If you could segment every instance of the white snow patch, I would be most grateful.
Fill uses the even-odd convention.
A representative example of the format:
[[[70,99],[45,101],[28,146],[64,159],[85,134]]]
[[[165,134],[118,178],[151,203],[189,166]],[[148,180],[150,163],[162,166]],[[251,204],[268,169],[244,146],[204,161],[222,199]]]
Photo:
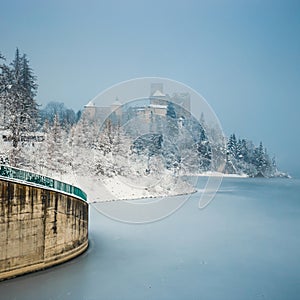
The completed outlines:
[[[120,200],[151,198],[171,196],[186,194],[196,192],[196,190],[187,182],[178,177],[173,177],[166,175],[159,183],[154,186],[151,186],[147,188],[137,187],[124,183],[126,182],[122,176],[117,176],[109,178],[101,178],[85,176],[77,176],[76,185],[83,190],[87,194],[89,202],[98,202]],[[71,176],[64,176],[65,181],[72,179],[73,183],[75,179]]]
[[[206,171],[208,172],[205,172],[201,173],[195,175],[197,176],[206,176],[217,177],[221,177],[238,178],[248,178],[250,177],[246,174],[227,174],[219,172],[211,171]]]
[[[128,180],[127,178],[123,176],[105,177],[81,176],[70,173],[71,174],[65,174],[58,176],[54,176],[59,180],[74,185],[82,189],[87,195],[89,202],[99,202],[134,199],[152,198],[190,194],[196,192],[196,190],[192,185],[185,181],[180,177],[174,177],[169,174],[165,174],[161,180],[156,184],[148,187],[138,186],[127,184]],[[225,174],[218,172],[209,171],[195,175],[197,176],[212,176],[217,177],[248,178],[248,176],[244,174],[240,175],[236,174]]]

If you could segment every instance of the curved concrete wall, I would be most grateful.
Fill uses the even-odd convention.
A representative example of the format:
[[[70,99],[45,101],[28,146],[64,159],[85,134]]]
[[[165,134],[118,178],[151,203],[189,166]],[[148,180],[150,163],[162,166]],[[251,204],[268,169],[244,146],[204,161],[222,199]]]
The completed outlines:
[[[12,277],[58,264],[68,260],[78,255],[87,249],[88,245],[88,203],[75,197],[40,187],[31,186],[16,182],[8,181],[4,179],[0,179],[0,280]]]

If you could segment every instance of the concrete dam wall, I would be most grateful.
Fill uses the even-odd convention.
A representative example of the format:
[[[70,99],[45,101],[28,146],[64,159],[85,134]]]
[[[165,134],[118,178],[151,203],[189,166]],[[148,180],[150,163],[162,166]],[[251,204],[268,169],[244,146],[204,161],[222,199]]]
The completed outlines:
[[[80,254],[88,248],[88,203],[78,197],[42,187],[12,181],[9,179],[0,178],[0,280],[45,268],[64,262]]]

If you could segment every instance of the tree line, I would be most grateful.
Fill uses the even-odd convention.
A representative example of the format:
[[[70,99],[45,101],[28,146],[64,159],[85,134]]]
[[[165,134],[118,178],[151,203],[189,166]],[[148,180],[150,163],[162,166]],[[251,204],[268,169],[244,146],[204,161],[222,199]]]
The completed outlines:
[[[187,112],[183,112],[180,107],[171,102],[167,103],[166,120],[165,124],[158,116],[151,116],[150,127],[158,133],[137,138],[133,138],[130,129],[126,133],[116,118],[108,119],[101,129],[97,123],[90,120],[79,112],[75,113],[72,109],[67,109],[63,103],[55,102],[50,102],[43,109],[39,106],[36,100],[38,86],[37,81],[26,54],[21,54],[17,48],[13,60],[9,65],[0,53],[0,132],[0,163],[4,163],[38,172],[67,173],[73,170],[84,173],[90,173],[103,176],[125,175],[139,176],[143,170],[148,174],[168,170],[177,174],[194,174],[219,169],[213,162],[224,163],[223,171],[227,173],[244,174],[251,176],[264,176],[269,177],[278,175],[275,159],[270,157],[262,142],[256,147],[252,142],[245,139],[237,139],[235,134],[231,134],[227,141],[223,142],[208,138],[214,136],[213,128],[207,127],[203,116],[197,121]],[[134,117],[134,108],[130,108],[124,119],[127,123],[129,117]],[[129,160],[135,166],[135,170],[128,165]]]
[[[9,160],[12,165],[19,166],[20,155],[26,143],[39,140],[44,137],[36,134],[43,131],[43,128],[46,122],[52,127],[54,124],[54,117],[57,116],[60,124],[69,128],[79,120],[81,112],[76,113],[71,109],[67,109],[63,103],[55,102],[50,102],[43,108],[37,103],[36,98],[38,86],[37,81],[26,54],[21,54],[17,47],[13,61],[7,64],[5,57],[0,52],[0,129],[2,133],[1,139],[11,142],[11,148],[5,160]]]

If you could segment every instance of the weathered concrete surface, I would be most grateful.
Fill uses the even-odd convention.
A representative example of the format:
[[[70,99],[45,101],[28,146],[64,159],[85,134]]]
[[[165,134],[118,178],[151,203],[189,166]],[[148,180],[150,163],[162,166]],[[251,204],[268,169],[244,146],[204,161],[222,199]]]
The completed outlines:
[[[68,260],[78,255],[88,248],[88,204],[82,200],[68,195],[38,187],[30,186],[23,184],[0,179],[0,280],[51,266]]]

